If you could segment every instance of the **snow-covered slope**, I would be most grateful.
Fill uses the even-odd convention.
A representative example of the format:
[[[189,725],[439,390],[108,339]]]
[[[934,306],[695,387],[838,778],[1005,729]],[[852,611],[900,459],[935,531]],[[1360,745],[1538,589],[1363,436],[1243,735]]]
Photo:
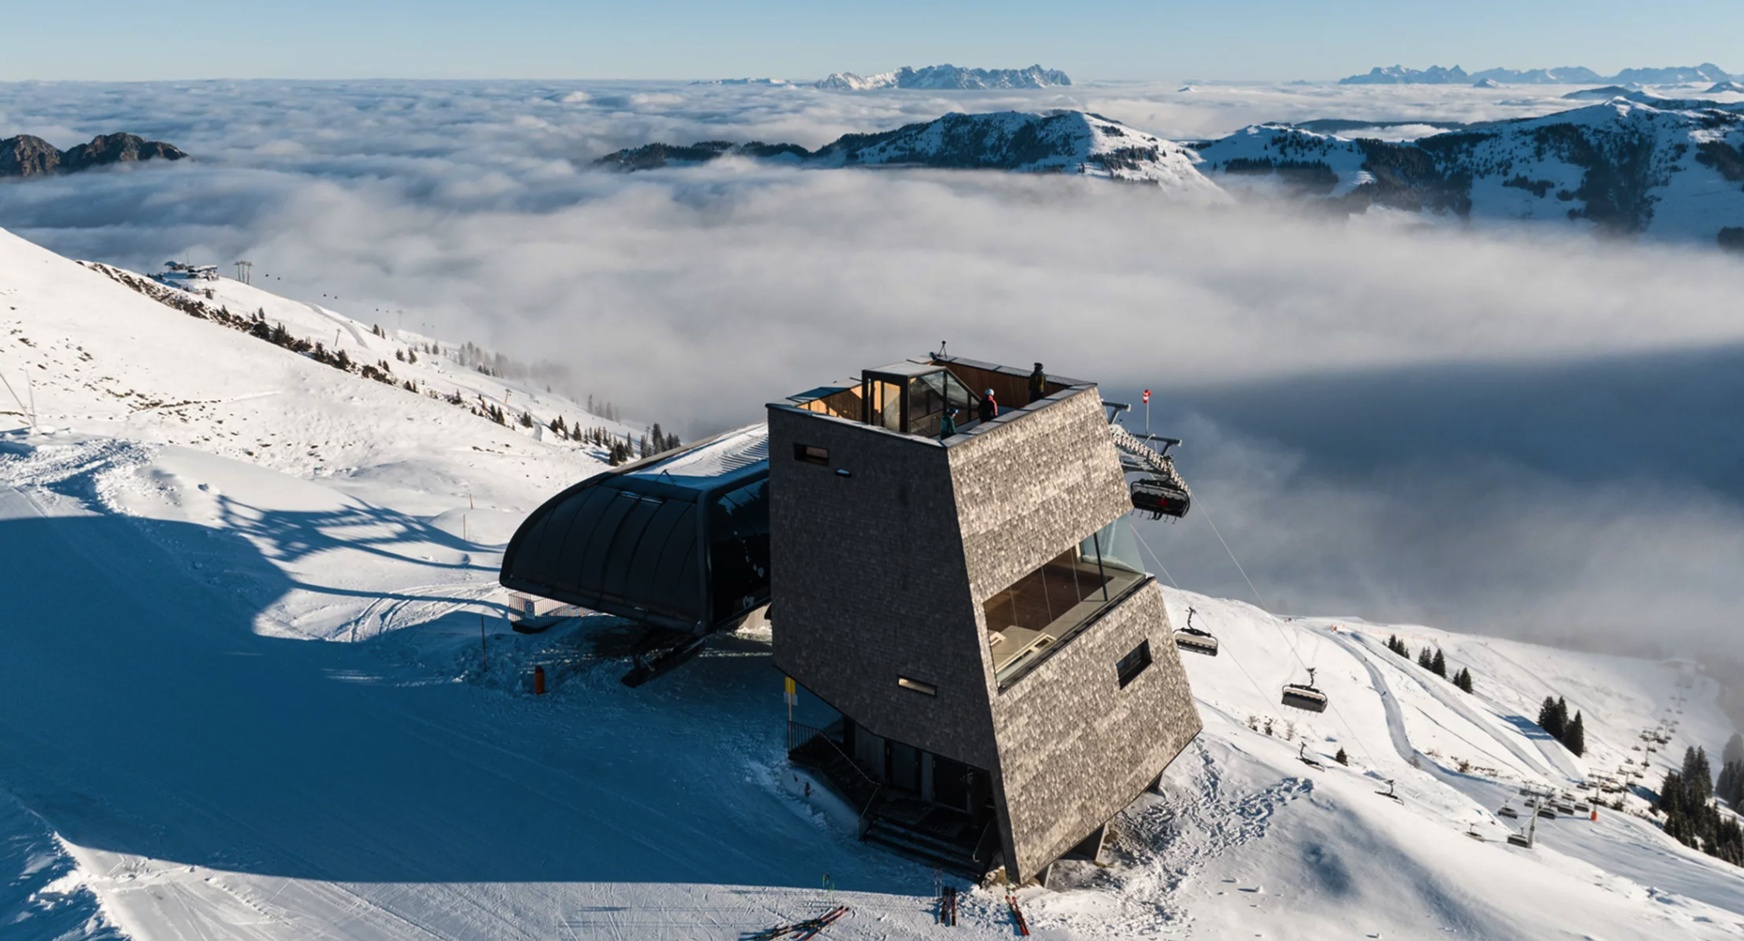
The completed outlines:
[[[495,578],[503,542],[527,508],[598,465],[584,449],[506,428],[453,405],[340,370],[154,301],[96,272],[0,233],[0,369],[26,412],[34,389],[39,427],[0,433],[0,628],[0,840],[11,891],[0,896],[0,916],[23,912],[26,936],[105,931],[141,939],[735,938],[845,902],[853,911],[821,938],[1012,937],[1001,892],[969,889],[958,928],[933,925],[934,871],[856,842],[852,816],[784,761],[779,675],[770,667],[767,629],[722,638],[689,665],[637,691],[621,686],[623,626],[609,618],[579,617],[532,638],[507,631]],[[1217,633],[1221,656],[1183,656],[1207,726],[1164,781],[1118,819],[1109,865],[1063,864],[1052,887],[1019,891],[1037,937],[1736,938],[1744,928],[1744,873],[1682,848],[1628,811],[1542,820],[1534,850],[1506,846],[1495,810],[1522,785],[1560,789],[1641,758],[1647,786],[1686,745],[1724,742],[1715,684],[1695,664],[1643,662],[1345,619],[1277,619],[1248,605],[1166,589],[1171,616]],[[212,290],[229,308],[264,307],[291,330],[336,329],[341,348],[400,366],[383,338],[333,313],[220,280]],[[1589,751],[1576,759],[1524,721],[1552,693],[1584,713]],[[1383,648],[1392,632],[1415,648],[1433,643],[1477,678],[1469,696]],[[1334,708],[1319,716],[1282,709],[1277,690],[1313,667]],[[1665,728],[1671,742],[1654,755],[1634,751],[1640,731]],[[496,382],[435,366],[423,381]],[[552,692],[532,696],[527,675],[543,666]],[[1164,557],[1172,550],[1160,526],[1145,533]]]
[[[793,144],[702,142],[684,148],[657,143],[616,152],[596,160],[596,164],[622,170],[642,170],[703,162],[727,156],[777,160],[815,168],[870,167],[922,167],[952,169],[990,169],[1027,173],[1059,173],[1156,184],[1165,191],[1201,201],[1223,201],[1223,194],[1198,170],[1199,157],[1190,149],[1089,112],[1065,110],[1044,113],[1012,112],[956,114],[879,133],[846,135],[812,152]]]
[[[1309,198],[1335,200],[1353,212],[1375,205],[1475,220],[1554,220],[1615,232],[1714,242],[1722,230],[1744,225],[1744,108],[1631,96],[1538,118],[1469,127],[1408,142],[1349,139],[1282,125],[1256,125],[1202,147],[1207,173],[1225,187],[1290,191]]]

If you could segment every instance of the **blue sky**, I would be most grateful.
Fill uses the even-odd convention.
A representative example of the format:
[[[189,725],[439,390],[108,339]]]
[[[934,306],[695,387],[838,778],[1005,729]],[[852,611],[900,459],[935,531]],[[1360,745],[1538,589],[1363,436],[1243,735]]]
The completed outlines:
[[[486,3],[451,0],[304,0],[297,2],[162,0],[73,0],[9,14],[0,37],[0,80],[63,79],[113,80],[238,77],[341,78],[699,78],[755,75],[813,79],[834,70],[868,71],[941,62],[985,66],[1048,65],[1083,79],[1248,79],[1333,78],[1382,64],[1534,67],[1577,64],[1608,72],[1628,66],[1695,64],[1709,59],[1730,70],[1744,70],[1744,53],[1723,62],[1744,35],[1744,2],[1717,0],[1652,4],[1603,0],[1574,4],[1541,0],[1449,0],[1442,2],[1232,0],[1213,4],[1113,0],[1083,5],[1033,0],[857,3],[787,0],[736,2],[685,0],[496,0]]]

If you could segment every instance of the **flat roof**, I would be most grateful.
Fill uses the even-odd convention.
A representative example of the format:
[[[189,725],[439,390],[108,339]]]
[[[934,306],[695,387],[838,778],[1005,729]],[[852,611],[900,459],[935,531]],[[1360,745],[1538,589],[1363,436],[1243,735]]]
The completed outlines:
[[[671,484],[699,489],[709,489],[725,478],[766,466],[769,456],[769,436],[767,423],[757,423],[720,435],[713,441],[625,473],[625,477],[656,478]]]
[[[938,371],[945,368],[943,364],[930,361],[920,362],[909,360],[877,367],[865,370],[869,374],[879,374],[912,377]]]

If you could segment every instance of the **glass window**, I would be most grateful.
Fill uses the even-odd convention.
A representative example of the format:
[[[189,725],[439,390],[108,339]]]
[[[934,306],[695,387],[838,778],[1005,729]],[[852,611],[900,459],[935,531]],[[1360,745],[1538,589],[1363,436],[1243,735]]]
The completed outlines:
[[[1002,686],[1012,681],[1107,606],[1148,577],[1138,560],[1137,541],[1123,516],[985,601],[983,609],[995,673]]]
[[[863,392],[867,423],[900,432],[902,419],[901,402],[902,384],[885,380],[868,378],[863,381]]]
[[[1152,662],[1148,640],[1142,642],[1135,648],[1117,662],[1117,673],[1120,687],[1125,688],[1145,670]]]
[[[1126,516],[1121,516],[1093,536],[1104,568],[1122,573],[1143,575],[1146,571],[1140,557],[1138,540]]]

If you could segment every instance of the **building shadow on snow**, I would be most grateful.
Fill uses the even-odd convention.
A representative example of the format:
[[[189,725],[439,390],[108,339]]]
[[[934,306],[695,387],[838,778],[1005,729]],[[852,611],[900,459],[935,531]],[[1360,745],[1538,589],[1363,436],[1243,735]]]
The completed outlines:
[[[0,490],[0,569],[10,576],[4,613],[6,648],[0,659],[0,783],[77,846],[241,873],[344,882],[521,882],[676,883],[816,887],[826,871],[840,889],[929,894],[931,871],[861,847],[776,786],[783,756],[780,681],[763,644],[724,637],[695,661],[637,691],[623,688],[609,663],[538,698],[516,687],[466,682],[459,638],[477,650],[479,623],[471,612],[359,643],[321,643],[259,635],[254,625],[264,609],[298,584],[239,532],[105,515],[47,519],[22,510],[19,495]],[[437,540],[438,535],[360,508],[354,516],[262,519],[248,531],[292,558],[325,548],[319,529],[353,520],[383,531],[366,537],[372,550],[395,555],[394,533]],[[492,656],[512,656],[527,639],[492,628]]]

